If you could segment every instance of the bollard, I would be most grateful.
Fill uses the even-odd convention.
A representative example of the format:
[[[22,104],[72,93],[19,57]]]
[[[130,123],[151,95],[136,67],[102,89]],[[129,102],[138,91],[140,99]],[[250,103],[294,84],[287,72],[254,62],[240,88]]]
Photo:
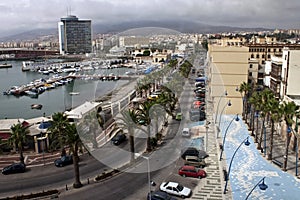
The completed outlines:
[[[66,192],[68,189],[68,187],[66,183]]]

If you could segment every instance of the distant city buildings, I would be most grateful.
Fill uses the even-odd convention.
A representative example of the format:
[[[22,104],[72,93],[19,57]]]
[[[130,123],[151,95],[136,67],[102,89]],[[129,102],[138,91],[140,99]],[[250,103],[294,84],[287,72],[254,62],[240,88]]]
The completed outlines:
[[[91,20],[79,20],[76,16],[70,15],[69,16],[61,18],[61,20],[58,24],[59,42],[59,46],[60,54],[78,54],[91,53],[92,51],[92,41],[91,24]]]

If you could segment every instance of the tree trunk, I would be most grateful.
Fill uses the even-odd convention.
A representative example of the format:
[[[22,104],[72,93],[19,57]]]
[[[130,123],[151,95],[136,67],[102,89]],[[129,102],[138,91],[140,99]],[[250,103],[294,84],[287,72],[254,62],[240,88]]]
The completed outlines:
[[[253,138],[254,134],[254,120],[255,116],[254,115],[254,108],[252,108],[251,119],[251,135]]]
[[[258,121],[259,123],[258,117],[257,115],[256,120],[256,128],[255,139],[255,143],[258,143],[258,136],[259,126]]]
[[[135,157],[134,154],[135,156],[135,151],[134,138],[132,134],[130,134],[129,139],[130,148],[131,156],[131,162],[134,161]]]
[[[78,147],[78,143],[75,143],[75,145],[73,155],[73,163],[74,169],[75,183],[74,181],[73,186],[74,188],[78,188],[82,187],[82,183],[80,181],[79,165]]]
[[[288,160],[289,146],[291,138],[291,134],[287,132],[286,135],[287,133],[286,140],[286,146],[284,158],[283,169],[283,171],[287,171],[287,162]]]
[[[147,125],[147,131],[148,135],[147,140],[147,150],[149,153],[152,149],[151,145],[151,141],[150,134],[151,136],[150,129],[150,125]]]
[[[270,147],[268,155],[267,160],[272,160],[272,155],[273,147],[273,143],[274,129],[275,129],[274,126],[274,122],[275,121],[271,120],[271,128],[270,143]]]
[[[19,146],[20,160],[21,163],[25,164],[24,161],[23,150],[22,146]]]
[[[258,150],[262,150],[261,144],[263,139],[264,130],[265,126],[264,128],[265,124],[265,118],[263,118],[262,127],[260,135],[260,137],[257,148]]]

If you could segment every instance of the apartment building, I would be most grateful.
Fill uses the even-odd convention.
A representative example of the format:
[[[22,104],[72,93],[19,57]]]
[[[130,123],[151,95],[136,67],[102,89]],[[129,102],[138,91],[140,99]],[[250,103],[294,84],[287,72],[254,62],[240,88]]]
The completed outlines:
[[[208,66],[208,77],[209,91],[213,99],[214,106],[215,112],[220,111],[215,115],[224,114],[242,114],[242,97],[240,93],[236,90],[240,85],[242,83],[248,81],[249,66],[249,62],[248,57],[249,48],[244,46],[224,46],[213,44],[208,46],[208,57],[209,61]],[[227,107],[224,113],[220,113],[229,101],[229,99],[232,105]],[[252,66],[257,65],[253,61]],[[227,95],[224,94],[227,92]]]
[[[59,41],[60,47],[60,54],[74,54],[91,53],[92,51],[92,43],[91,24],[91,20],[79,20],[76,16],[70,15],[69,16],[61,18],[61,20],[58,24]]]

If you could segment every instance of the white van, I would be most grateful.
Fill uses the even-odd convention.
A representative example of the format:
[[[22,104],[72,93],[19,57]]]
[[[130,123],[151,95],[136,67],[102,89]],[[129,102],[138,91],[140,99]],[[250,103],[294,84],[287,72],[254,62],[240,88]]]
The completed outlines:
[[[188,128],[183,128],[182,132],[182,136],[185,137],[190,137],[191,135],[190,129]]]

